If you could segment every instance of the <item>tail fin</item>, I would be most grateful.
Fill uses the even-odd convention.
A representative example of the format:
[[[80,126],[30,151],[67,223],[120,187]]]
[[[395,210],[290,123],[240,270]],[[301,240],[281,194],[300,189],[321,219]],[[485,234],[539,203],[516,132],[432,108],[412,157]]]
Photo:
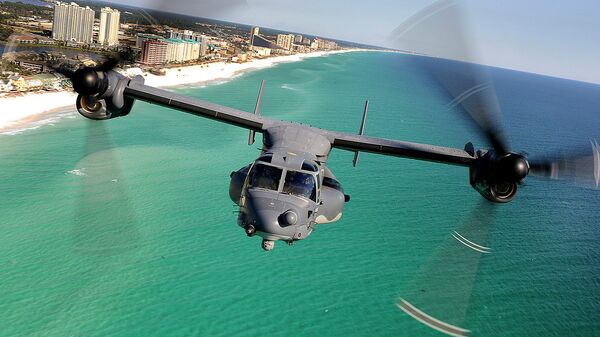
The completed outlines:
[[[368,98],[365,102],[364,110],[361,125],[359,135],[363,135],[364,134],[364,130],[368,108],[369,101]],[[358,161],[359,157],[359,151],[355,151],[353,162],[353,167],[355,167]]]
[[[262,102],[262,98],[265,81],[263,80],[262,80],[255,108],[254,113],[256,115],[260,115],[260,110]],[[252,145],[254,143],[255,139],[255,131],[250,129],[249,134],[248,145]]]

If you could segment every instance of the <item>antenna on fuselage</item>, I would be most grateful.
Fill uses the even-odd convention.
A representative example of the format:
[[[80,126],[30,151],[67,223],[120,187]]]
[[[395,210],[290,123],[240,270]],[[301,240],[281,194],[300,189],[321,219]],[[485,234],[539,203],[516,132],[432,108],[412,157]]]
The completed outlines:
[[[364,130],[366,119],[368,108],[369,101],[368,98],[365,102],[364,110],[361,124],[359,132],[360,137],[361,136],[364,134]],[[358,161],[359,155],[359,151],[355,151],[353,162],[353,167],[355,167]]]
[[[260,110],[262,102],[262,98],[265,81],[261,79],[261,84],[256,104],[254,112],[255,115],[260,115]],[[249,134],[248,145],[252,145],[254,143],[255,139],[255,131],[250,129]]]

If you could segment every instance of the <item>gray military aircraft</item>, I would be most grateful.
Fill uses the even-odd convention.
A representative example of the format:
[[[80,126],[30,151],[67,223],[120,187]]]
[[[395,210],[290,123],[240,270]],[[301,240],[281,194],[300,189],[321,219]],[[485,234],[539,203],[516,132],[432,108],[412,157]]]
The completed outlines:
[[[357,163],[361,151],[461,166],[469,169],[470,185],[490,202],[505,203],[514,199],[518,186],[529,173],[552,177],[573,177],[576,158],[561,158],[557,160],[529,161],[525,155],[510,151],[506,141],[492,124],[478,95],[463,95],[458,103],[470,113],[477,107],[477,121],[492,145],[491,149],[475,151],[472,143],[467,143],[464,149],[453,148],[370,137],[363,135],[369,102],[365,104],[362,121],[358,134],[338,132],[285,121],[270,119],[260,115],[264,81],[261,85],[254,114],[188,97],[145,85],[142,76],[127,78],[113,69],[118,61],[112,59],[97,67],[83,67],[74,71],[58,66],[58,71],[70,78],[78,95],[76,105],[80,114],[87,118],[101,120],[125,116],[130,112],[136,99],[249,129],[249,144],[253,144],[256,132],[263,134],[263,145],[260,155],[254,162],[231,173],[229,196],[239,207],[237,223],[249,237],[256,235],[262,237],[262,248],[268,251],[273,249],[276,240],[292,243],[307,238],[318,224],[336,222],[341,218],[345,203],[350,200],[350,196],[344,193],[343,187],[326,164],[331,150],[335,148],[355,152],[353,166]],[[594,144],[593,171],[597,184],[599,177],[599,146]]]

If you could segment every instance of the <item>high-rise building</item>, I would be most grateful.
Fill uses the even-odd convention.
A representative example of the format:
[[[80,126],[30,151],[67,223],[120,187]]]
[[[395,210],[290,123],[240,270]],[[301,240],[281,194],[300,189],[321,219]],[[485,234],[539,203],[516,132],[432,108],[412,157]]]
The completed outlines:
[[[57,40],[81,43],[92,43],[92,39],[94,20],[94,11],[88,7],[81,7],[73,2],[69,4],[60,2],[56,2],[54,9],[53,25],[52,32],[52,37]]]
[[[293,49],[292,48],[292,44],[294,40],[294,35],[290,34],[278,34],[276,44],[284,49],[289,50]]]
[[[143,43],[141,61],[141,63],[152,65],[164,64],[166,60],[167,48],[168,44],[166,42],[158,40],[144,40]]]
[[[255,35],[259,35],[259,27],[255,26],[256,27],[252,27],[250,33],[250,45],[253,45],[254,41],[254,37]]]
[[[142,55],[141,62],[148,64],[161,64],[173,62],[179,63],[197,60],[202,55],[204,47],[204,53],[206,53],[208,39],[204,36],[201,37],[205,40],[200,39],[200,42],[193,39],[164,38],[153,34],[138,34],[136,43],[142,50]]]
[[[336,42],[322,39],[316,38],[315,41],[317,44],[317,48],[320,50],[334,50],[338,49],[337,43]]]
[[[167,43],[166,55],[165,62],[182,62],[184,58],[185,54],[185,46],[182,40],[174,38],[170,38],[163,41]]]
[[[294,39],[294,43],[299,44],[301,44],[303,40],[303,36],[301,35],[295,35]]]
[[[183,40],[184,48],[184,56],[182,61],[187,61],[196,60],[199,58],[200,54],[200,43],[193,40]]]
[[[118,32],[120,25],[120,13],[118,10],[109,8],[110,7],[105,7],[101,9],[99,32],[98,37],[98,43],[104,45],[113,46],[118,44]]]
[[[208,50],[208,39],[206,36],[202,35],[201,36],[199,43],[200,41],[200,56],[205,56]]]
[[[162,37],[157,35],[151,34],[143,34],[139,33],[141,34],[137,34],[136,43],[136,48],[138,48],[142,49],[143,47],[143,43],[148,40],[161,40],[164,38]]]
[[[196,32],[189,30],[168,30],[168,38],[171,39],[189,40],[193,40],[197,42],[201,42],[201,41],[204,36]]]
[[[208,50],[208,38],[205,36],[193,31],[189,30],[168,30],[168,37],[169,39],[184,40],[188,42],[197,42],[199,45],[199,56],[205,56]],[[199,58],[197,57],[192,57],[192,59]],[[192,54],[195,55],[195,52]],[[169,43],[168,39],[167,42]]]
[[[302,44],[305,45],[310,46],[311,42],[309,38],[308,37],[304,37],[302,41]]]

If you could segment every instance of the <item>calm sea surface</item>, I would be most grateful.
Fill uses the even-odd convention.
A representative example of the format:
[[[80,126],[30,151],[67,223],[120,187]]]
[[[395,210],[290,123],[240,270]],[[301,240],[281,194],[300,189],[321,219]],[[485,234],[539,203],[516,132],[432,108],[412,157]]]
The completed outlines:
[[[236,224],[235,208],[228,196],[229,173],[251,162],[258,154],[257,145],[247,146],[247,131],[139,102],[128,117],[97,123],[76,116],[15,135],[0,135],[0,336],[394,336],[441,335],[404,314],[395,304],[402,297],[432,316],[467,329],[477,336],[600,336],[600,193],[563,183],[529,178],[514,202],[506,205],[489,205],[469,186],[467,169],[363,153],[356,169],[351,167],[352,153],[334,150],[329,164],[352,198],[340,223],[320,226],[308,239],[289,246],[279,243],[271,253],[261,251],[259,238],[247,238]],[[486,146],[460,115],[443,108],[447,102],[435,85],[414,70],[412,57],[385,53],[351,53],[315,58],[248,73],[227,82],[175,91],[252,112],[261,78],[266,80],[262,114],[342,131],[357,132],[365,98],[371,99],[365,134],[462,148],[467,141]],[[492,68],[512,147],[535,156],[589,144],[590,138],[600,139],[600,86]],[[454,230],[491,249],[489,254],[476,253],[459,244],[451,235]]]

